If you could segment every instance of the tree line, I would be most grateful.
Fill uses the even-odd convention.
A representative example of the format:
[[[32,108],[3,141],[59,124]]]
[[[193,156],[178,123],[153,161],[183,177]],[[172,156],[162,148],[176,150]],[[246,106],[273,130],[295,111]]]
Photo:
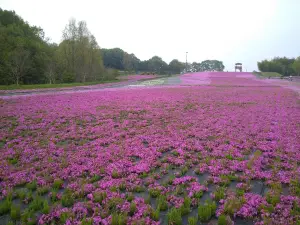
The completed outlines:
[[[276,57],[270,60],[263,60],[257,63],[258,67],[258,69],[262,72],[276,72],[282,75],[283,76],[291,76],[296,75],[300,76],[300,56],[296,58],[278,57]]]
[[[189,71],[193,72],[200,71],[223,71],[224,67],[223,62],[216,60],[207,60],[200,63],[195,62],[187,64],[176,59],[172,60],[169,64],[164,61],[158,56],[154,56],[147,60],[141,60],[133,54],[128,53],[119,48],[108,49],[100,48],[95,38],[88,28],[86,22],[72,19],[68,23],[62,33],[62,41],[58,44],[50,42],[46,37],[42,28],[30,25],[13,11],[3,10],[0,7],[0,84],[4,85],[15,84],[31,84],[84,82],[114,80],[118,75],[119,70],[129,71],[135,73],[176,74]]]

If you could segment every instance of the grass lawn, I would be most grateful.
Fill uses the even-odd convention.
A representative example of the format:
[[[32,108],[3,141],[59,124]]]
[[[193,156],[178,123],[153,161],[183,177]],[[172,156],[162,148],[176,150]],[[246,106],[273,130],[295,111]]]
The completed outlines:
[[[76,83],[68,83],[50,84],[41,84],[23,85],[18,85],[20,86],[14,85],[0,85],[0,90],[7,90],[26,89],[30,89],[49,88],[59,88],[68,87],[81,86],[92,85],[108,83],[118,82],[121,80],[112,80],[108,81],[100,81],[94,82]]]
[[[257,72],[253,74],[264,77],[281,77],[282,75],[276,72]]]

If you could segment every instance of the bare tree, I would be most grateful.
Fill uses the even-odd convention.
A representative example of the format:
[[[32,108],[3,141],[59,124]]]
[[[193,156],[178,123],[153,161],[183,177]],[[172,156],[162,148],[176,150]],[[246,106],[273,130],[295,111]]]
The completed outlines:
[[[56,67],[56,62],[54,60],[50,60],[52,61],[48,62],[45,74],[48,79],[50,84],[54,84],[55,83]]]
[[[9,66],[10,66],[11,74],[17,86],[20,82],[20,79],[24,76],[26,72],[29,67],[30,63],[30,52],[22,48],[18,48],[11,53],[10,57],[10,61]]]

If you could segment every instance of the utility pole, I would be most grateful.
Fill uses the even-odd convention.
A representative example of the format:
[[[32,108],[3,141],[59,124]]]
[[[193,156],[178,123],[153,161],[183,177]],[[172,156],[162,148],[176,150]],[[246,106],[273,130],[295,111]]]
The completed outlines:
[[[186,52],[186,74],[187,72],[187,56],[188,52]]]

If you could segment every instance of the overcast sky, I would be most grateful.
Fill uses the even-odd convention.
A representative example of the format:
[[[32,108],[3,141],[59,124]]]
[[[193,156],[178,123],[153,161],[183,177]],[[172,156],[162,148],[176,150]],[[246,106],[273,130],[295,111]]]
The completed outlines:
[[[256,61],[277,56],[295,57],[300,55],[300,0],[87,0],[83,1],[73,0],[53,0],[49,1],[43,0],[0,0],[0,8],[14,11],[30,24],[42,27],[49,38],[56,43],[60,42],[62,31],[70,18],[78,20],[85,20],[91,33],[95,36],[100,47],[105,48],[119,47],[128,52],[133,53],[139,58],[144,60],[156,55],[160,56],[168,63],[175,58],[185,62],[185,52],[188,51],[188,62],[200,62],[206,59],[217,59],[223,61],[227,70],[233,70],[235,62],[242,62],[245,68],[249,71],[256,69]]]

